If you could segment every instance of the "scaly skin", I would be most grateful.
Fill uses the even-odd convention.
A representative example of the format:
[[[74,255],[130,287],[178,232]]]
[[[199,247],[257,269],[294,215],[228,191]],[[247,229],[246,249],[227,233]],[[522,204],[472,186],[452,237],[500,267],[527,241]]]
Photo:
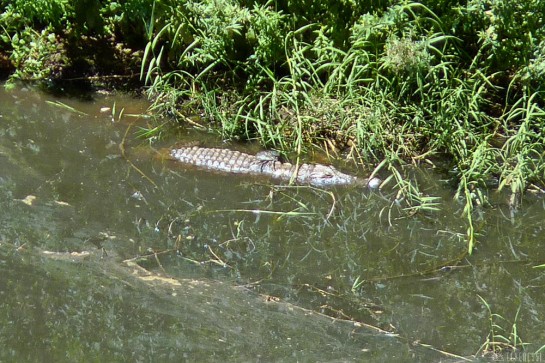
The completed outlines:
[[[280,154],[278,151],[274,150],[265,150],[257,153],[255,156],[258,160],[269,162],[272,161],[280,161]]]
[[[368,185],[368,179],[360,179],[353,176],[342,173],[333,167],[319,164],[300,164],[298,169],[295,165],[288,163],[284,163],[274,158],[264,158],[264,154],[252,155],[226,149],[204,148],[196,147],[180,148],[171,150],[170,155],[176,160],[186,164],[194,165],[200,168],[230,173],[261,175],[265,175],[283,181],[293,181],[298,184],[307,184],[315,186],[330,186],[355,184]]]

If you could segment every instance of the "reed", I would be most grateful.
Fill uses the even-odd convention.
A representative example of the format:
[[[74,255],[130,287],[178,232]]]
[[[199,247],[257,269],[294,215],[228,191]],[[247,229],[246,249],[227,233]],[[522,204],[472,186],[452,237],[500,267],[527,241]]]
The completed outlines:
[[[522,64],[506,89],[500,81],[506,77],[489,59],[491,45],[502,52],[507,51],[489,38],[472,43],[475,49],[473,58],[468,57],[466,39],[448,33],[447,13],[434,13],[442,9],[419,2],[402,3],[381,9],[372,15],[363,12],[356,17],[342,47],[324,24],[308,23],[290,31],[287,21],[289,15],[273,11],[271,6],[257,7],[241,15],[244,10],[226,0],[232,15],[199,23],[194,41],[183,44],[180,29],[191,26],[171,17],[149,42],[146,51],[147,68],[143,67],[143,78],[151,82],[150,92],[161,106],[172,109],[185,105],[188,98],[198,100],[190,106],[202,110],[208,119],[217,124],[222,137],[231,138],[257,139],[264,145],[300,155],[312,147],[318,147],[333,155],[344,149],[356,163],[367,165],[372,162],[392,177],[387,180],[399,191],[396,199],[412,211],[437,209],[437,199],[421,192],[414,180],[405,179],[398,169],[405,164],[449,158],[449,170],[458,185],[453,197],[462,202],[461,217],[466,220],[467,249],[471,254],[476,244],[475,216],[487,205],[486,191],[494,177],[500,179],[497,189],[510,188],[513,207],[529,183],[543,183],[543,99]],[[232,56],[233,39],[248,37],[247,26],[264,38],[247,44],[253,47],[245,60]],[[458,17],[480,16],[483,24],[473,22],[468,24],[477,28],[494,20],[499,27],[502,19],[493,19],[473,8],[455,8]],[[218,30],[212,25],[222,21],[227,31],[215,35],[214,46],[204,44],[203,36]],[[163,73],[161,68],[166,54],[179,56],[174,69]],[[532,62],[535,78],[542,60],[540,53]],[[511,6],[503,3],[494,10],[500,14]],[[216,56],[209,59],[202,53],[215,48]],[[165,35],[175,33],[169,44],[170,49],[166,50]],[[189,63],[198,70],[191,72],[181,65]],[[507,140],[500,145],[494,143],[499,137]],[[265,15],[277,14],[267,23]],[[503,111],[497,112],[499,103],[503,100]],[[534,29],[532,34],[543,35],[540,30]],[[264,57],[264,43],[270,51]],[[465,30],[457,32],[467,38]]]
[[[509,330],[505,329],[503,324],[510,324],[504,317],[499,314],[492,312],[491,306],[487,303],[485,299],[478,295],[479,298],[487,310],[489,319],[489,333],[485,341],[481,346],[476,355],[500,355],[504,353],[510,353],[520,351],[528,344],[523,342],[517,331],[517,321],[519,317],[520,307],[518,308],[513,321]],[[539,350],[535,354],[538,354]]]

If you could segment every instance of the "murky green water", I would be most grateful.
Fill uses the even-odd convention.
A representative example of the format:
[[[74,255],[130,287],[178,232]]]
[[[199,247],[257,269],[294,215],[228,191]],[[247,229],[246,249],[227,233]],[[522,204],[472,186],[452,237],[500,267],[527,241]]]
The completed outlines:
[[[459,204],[452,200],[452,192],[439,176],[422,171],[415,174],[430,186],[429,192],[443,197],[441,212],[406,214],[392,202],[395,192],[372,193],[357,188],[319,189],[275,185],[265,179],[209,173],[182,166],[161,158],[161,148],[173,145],[178,138],[203,139],[212,147],[211,137],[191,132],[150,145],[136,139],[134,133],[147,122],[126,115],[144,112],[148,104],[128,97],[97,95],[95,101],[59,100],[31,91],[0,92],[0,305],[0,361],[314,361],[458,361],[442,351],[472,359],[486,341],[515,345],[526,343],[525,352],[533,353],[545,343],[545,270],[533,267],[545,263],[544,199],[540,196],[528,196],[521,211],[512,218],[502,196],[478,218],[479,242],[473,256],[465,256],[465,227]],[[62,101],[87,115],[72,113],[45,101]],[[68,256],[63,252],[89,252],[88,257]],[[139,257],[140,269],[123,261]],[[115,116],[99,109],[115,105]]]

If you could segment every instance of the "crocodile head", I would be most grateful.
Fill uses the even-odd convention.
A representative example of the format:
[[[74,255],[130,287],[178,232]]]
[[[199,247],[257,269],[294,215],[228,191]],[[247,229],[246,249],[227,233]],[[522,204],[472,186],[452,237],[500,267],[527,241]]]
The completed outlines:
[[[365,186],[370,189],[378,189],[382,183],[381,179],[377,177],[367,178],[359,178],[341,172],[332,166],[317,164],[319,165],[312,165],[312,167],[306,170],[306,176],[305,174],[305,170],[300,170],[298,180],[303,183],[307,183],[311,185],[321,187],[328,186],[347,185],[352,184]]]
[[[351,184],[355,182],[356,178],[350,175],[345,174],[339,171],[332,166],[317,164],[319,165],[314,165],[308,170],[300,170],[298,178],[302,181],[314,186],[327,186],[342,185]],[[308,175],[303,175],[306,173]]]

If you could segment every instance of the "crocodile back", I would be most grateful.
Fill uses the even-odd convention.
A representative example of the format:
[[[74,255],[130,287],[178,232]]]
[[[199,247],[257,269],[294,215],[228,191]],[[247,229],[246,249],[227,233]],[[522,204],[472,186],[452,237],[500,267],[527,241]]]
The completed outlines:
[[[357,178],[353,176],[345,174],[339,171],[332,166],[317,164],[300,164],[298,167],[290,163],[283,163],[277,160],[264,160],[257,156],[227,149],[209,148],[203,148],[195,146],[185,148],[173,149],[170,154],[176,160],[185,164],[193,165],[208,170],[219,171],[228,173],[266,175],[275,179],[283,181],[293,181],[299,184],[307,184],[315,186],[320,186],[343,185],[355,183]]]

